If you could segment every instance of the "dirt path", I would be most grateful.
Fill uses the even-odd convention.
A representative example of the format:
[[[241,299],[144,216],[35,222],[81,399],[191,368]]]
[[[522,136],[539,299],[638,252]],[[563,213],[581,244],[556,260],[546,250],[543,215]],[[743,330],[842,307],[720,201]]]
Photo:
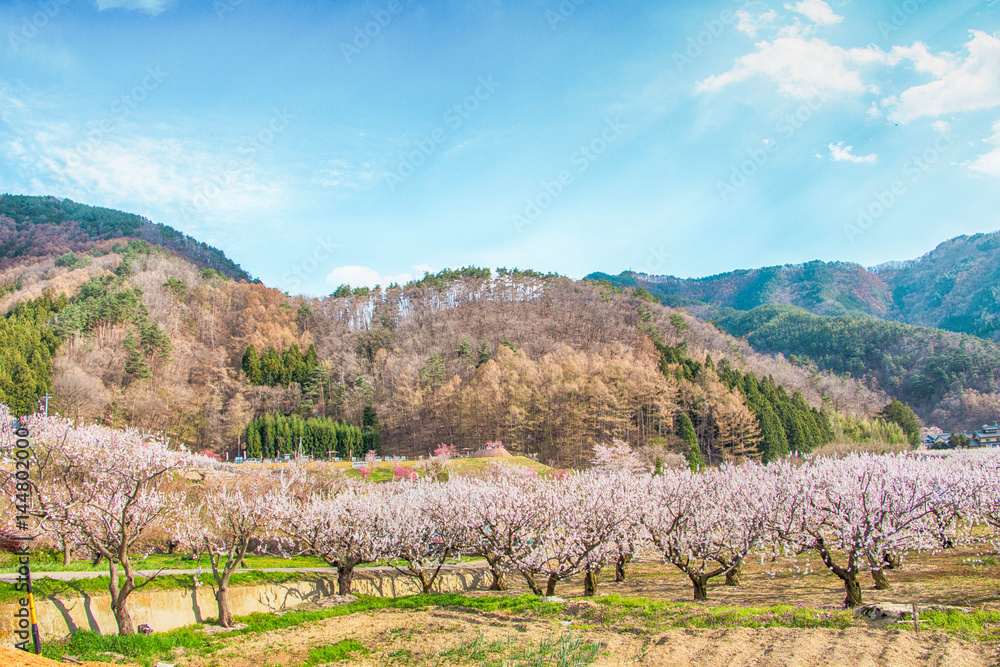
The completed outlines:
[[[941,633],[915,634],[907,630],[750,628],[703,630],[676,630],[647,634],[612,628],[576,628],[551,621],[512,617],[507,614],[447,609],[432,609],[424,611],[388,610],[326,620],[248,638],[234,638],[233,645],[216,654],[194,657],[176,656],[177,667],[259,667],[263,665],[299,665],[308,658],[309,647],[326,646],[349,638],[358,641],[370,654],[351,656],[347,664],[368,666],[405,665],[413,666],[501,664],[502,658],[531,652],[544,643],[565,636],[602,646],[594,666],[610,665],[729,667],[829,666],[878,667],[994,667],[1000,663],[1000,645],[989,643],[966,642]],[[476,643],[504,647],[474,655],[471,647]]]
[[[36,655],[4,646],[0,646],[0,664],[4,667],[72,667],[73,663],[65,662],[58,662]],[[85,662],[82,667],[115,667],[107,663]]]

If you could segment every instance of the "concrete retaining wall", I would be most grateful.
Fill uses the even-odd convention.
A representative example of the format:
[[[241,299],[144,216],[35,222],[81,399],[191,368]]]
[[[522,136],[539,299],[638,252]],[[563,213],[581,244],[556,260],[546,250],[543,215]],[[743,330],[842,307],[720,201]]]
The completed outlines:
[[[148,624],[157,631],[165,631],[217,618],[217,605],[211,586],[204,585],[187,589],[136,591],[129,596],[128,605],[135,625]],[[81,629],[108,634],[117,634],[117,626],[111,608],[109,594],[36,599],[38,623],[43,640],[62,639]],[[330,597],[336,593],[336,578],[334,571],[331,575],[306,573],[301,580],[286,583],[229,587],[230,608],[234,616],[285,610],[305,602]],[[385,570],[360,570],[355,573],[353,587],[354,593],[382,597],[395,597],[421,593],[420,586],[416,579]],[[435,584],[435,592],[457,592],[488,588],[491,580],[487,569],[459,569],[441,573]],[[0,604],[0,643],[12,646],[16,641],[12,634],[14,628],[14,613],[20,608],[15,603]]]

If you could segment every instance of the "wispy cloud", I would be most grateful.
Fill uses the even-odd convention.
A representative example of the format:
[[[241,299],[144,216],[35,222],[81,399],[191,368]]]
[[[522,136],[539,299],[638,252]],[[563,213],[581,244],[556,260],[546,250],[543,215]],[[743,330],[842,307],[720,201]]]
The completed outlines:
[[[697,91],[716,91],[729,85],[759,76],[765,76],[776,82],[781,93],[806,100],[814,95],[818,89],[830,94],[858,94],[871,90],[871,86],[862,81],[861,71],[865,66],[885,62],[885,53],[875,46],[845,49],[818,38],[783,37],[770,42],[764,41],[757,44],[757,51],[740,57],[733,68],[723,74],[711,76],[697,84]]]
[[[991,151],[980,156],[969,165],[969,169],[994,176],[1000,177],[1000,121],[997,121],[992,127],[994,134],[983,141],[995,147]]]
[[[803,0],[795,4],[784,4],[785,8],[795,12],[804,16],[815,24],[824,26],[836,24],[843,21],[843,17],[836,14],[828,4],[823,0]]]
[[[95,0],[98,10],[103,11],[109,9],[119,9],[143,11],[152,15],[157,15],[166,9],[169,5],[171,0]]]
[[[909,49],[894,50],[894,57],[900,59],[907,58],[913,61],[917,70],[934,74],[939,78],[929,83],[909,88],[889,103],[895,108],[889,118],[904,123],[923,116],[937,116],[948,113],[991,108],[1000,105],[1000,38],[974,29],[966,46],[969,56],[960,60],[949,55],[933,57],[922,44],[916,44]]]
[[[347,284],[353,287],[363,286],[373,288],[377,285],[385,287],[393,283],[404,284],[421,276],[426,272],[434,272],[429,265],[416,265],[411,268],[415,273],[405,272],[394,275],[381,275],[378,271],[366,266],[348,265],[335,268],[326,276],[326,284],[337,286]]]
[[[838,142],[837,144],[831,143],[828,146],[832,159],[836,162],[844,161],[856,163],[875,163],[878,156],[874,153],[862,156],[853,155],[853,145],[844,146],[844,142]]]
[[[744,10],[737,10],[736,15],[738,20],[737,25],[738,30],[745,33],[751,37],[756,37],[758,31],[769,27],[773,25],[777,17],[777,13],[773,10],[769,10],[758,15],[754,15]]]

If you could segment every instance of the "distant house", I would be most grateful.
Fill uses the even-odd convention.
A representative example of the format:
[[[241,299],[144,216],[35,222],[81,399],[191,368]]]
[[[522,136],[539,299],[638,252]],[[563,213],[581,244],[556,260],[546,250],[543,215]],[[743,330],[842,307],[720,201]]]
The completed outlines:
[[[1000,423],[996,423],[992,426],[984,425],[981,430],[976,431],[972,439],[971,447],[993,447],[1000,446]]]

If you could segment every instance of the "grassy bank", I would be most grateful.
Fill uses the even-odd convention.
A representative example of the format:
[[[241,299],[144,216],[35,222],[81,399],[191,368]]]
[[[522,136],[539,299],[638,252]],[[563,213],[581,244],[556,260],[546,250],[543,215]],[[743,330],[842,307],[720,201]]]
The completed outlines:
[[[784,605],[743,607],[707,607],[699,604],[661,601],[615,595],[562,603],[544,602],[534,595],[505,596],[448,594],[385,598],[362,596],[358,601],[345,605],[309,611],[294,611],[280,615],[259,613],[237,619],[244,627],[227,633],[207,634],[197,625],[148,636],[116,637],[78,631],[69,641],[46,644],[44,654],[56,658],[66,654],[85,660],[107,659],[107,654],[117,654],[146,667],[181,652],[190,657],[205,656],[248,642],[253,635],[284,630],[327,619],[390,610],[425,610],[433,607],[464,612],[471,627],[486,618],[508,618],[512,627],[527,620],[572,622],[576,636],[558,635],[530,647],[500,642],[486,642],[473,636],[450,650],[455,654],[441,657],[481,662],[487,658],[531,651],[540,656],[550,656],[554,661],[537,664],[559,664],[559,651],[576,659],[596,656],[596,645],[586,641],[587,631],[606,630],[650,634],[678,628],[697,629],[742,628],[826,628],[839,630],[863,624],[848,611]],[[921,626],[922,631],[940,630],[967,640],[1000,641],[1000,612],[979,611],[968,615],[957,612],[925,612]],[[368,649],[354,644],[342,643],[311,648],[310,659],[317,661],[333,655],[345,656]],[[910,624],[895,626],[903,631],[913,631]]]

